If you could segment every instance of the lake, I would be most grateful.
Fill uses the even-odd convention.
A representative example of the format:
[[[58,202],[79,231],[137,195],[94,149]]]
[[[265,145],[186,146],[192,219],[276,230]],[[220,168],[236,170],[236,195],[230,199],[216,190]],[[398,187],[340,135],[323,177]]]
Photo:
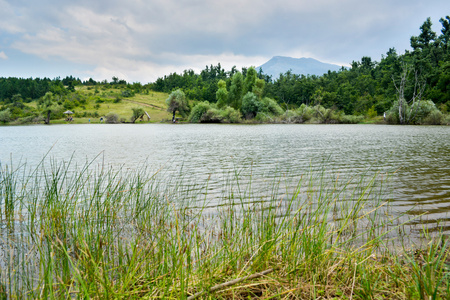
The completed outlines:
[[[328,177],[350,178],[362,174],[370,175],[377,172],[390,174],[386,197],[390,199],[394,212],[407,212],[411,216],[428,213],[415,222],[434,230],[450,231],[450,127],[438,126],[341,125],[248,125],[196,124],[87,124],[81,125],[69,124],[65,125],[12,126],[0,127],[0,161],[2,166],[26,162],[28,168],[36,166],[45,156],[58,162],[71,160],[73,164],[83,165],[87,161],[94,161],[93,165],[106,165],[116,168],[124,167],[132,170],[146,165],[152,170],[165,169],[168,176],[178,176],[181,172],[193,184],[203,184],[209,177],[210,196],[221,192],[226,175],[237,173],[262,185],[270,178],[288,176],[292,183],[311,170],[325,170]]]

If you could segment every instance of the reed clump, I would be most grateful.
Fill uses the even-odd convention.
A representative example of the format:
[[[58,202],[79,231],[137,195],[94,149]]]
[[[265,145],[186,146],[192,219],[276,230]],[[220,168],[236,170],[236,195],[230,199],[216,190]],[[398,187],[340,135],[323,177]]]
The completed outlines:
[[[425,247],[414,249],[401,246],[406,237],[402,234],[403,219],[390,212],[388,202],[377,174],[342,180],[325,176],[323,172],[309,172],[300,177],[290,176],[277,176],[270,181],[258,182],[253,178],[241,178],[237,174],[227,177],[220,193],[209,194],[208,179],[202,185],[192,185],[186,178],[165,176],[163,172],[150,172],[145,169],[129,171],[89,166],[79,167],[53,162],[28,171],[25,164],[15,167],[3,165],[0,169],[0,216],[1,220],[0,255],[0,299],[67,299],[76,298],[113,299],[117,298],[134,299],[146,298],[173,299],[447,299],[450,289],[450,261],[447,241],[444,236],[429,238]]]

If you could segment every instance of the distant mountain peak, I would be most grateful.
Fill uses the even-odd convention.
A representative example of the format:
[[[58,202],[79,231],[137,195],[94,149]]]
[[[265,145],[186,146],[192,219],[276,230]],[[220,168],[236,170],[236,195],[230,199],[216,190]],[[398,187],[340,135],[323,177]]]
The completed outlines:
[[[320,76],[330,71],[339,71],[342,67],[338,65],[332,64],[324,63],[312,58],[308,58],[304,57],[300,58],[296,58],[281,56],[274,56],[268,61],[262,65],[256,68],[258,70],[261,68],[264,74],[271,75],[273,79],[278,78],[280,74],[283,74],[290,70],[293,74],[304,75],[315,75]]]

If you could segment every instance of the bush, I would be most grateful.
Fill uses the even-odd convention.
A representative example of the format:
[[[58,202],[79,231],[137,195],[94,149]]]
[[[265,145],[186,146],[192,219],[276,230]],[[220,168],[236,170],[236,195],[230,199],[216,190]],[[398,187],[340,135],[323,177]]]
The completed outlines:
[[[405,111],[405,124],[438,124],[442,123],[444,118],[442,114],[435,105],[433,101],[429,100],[422,100],[414,103],[410,106],[406,104]],[[398,101],[395,101],[392,106],[390,110],[388,111],[386,121],[390,124],[400,124],[399,111],[399,106]]]
[[[377,112],[375,108],[375,105],[374,105],[367,111],[367,115],[369,118],[373,118],[377,117]]]
[[[244,97],[242,101],[241,111],[244,117],[248,119],[253,118],[255,117],[260,110],[262,106],[260,102],[258,101],[257,97],[254,93],[250,92],[248,92]]]
[[[241,120],[241,113],[233,108],[228,106],[219,112],[222,114],[223,118],[223,122],[232,123],[239,123]]]
[[[202,116],[200,122],[203,123],[220,123],[222,122],[224,118],[223,117],[221,114],[219,109],[214,108],[210,107]]]
[[[450,115],[447,115],[443,117],[442,124],[445,125],[450,125]]]
[[[426,118],[433,112],[438,110],[435,105],[431,100],[421,100],[423,101],[418,101],[412,104],[407,111],[407,118],[411,121],[408,123],[413,124],[424,124]]]
[[[270,98],[266,97],[262,99],[261,104],[260,110],[265,113],[267,113],[274,116],[278,116],[284,113],[283,109],[278,105],[278,103],[274,100]]]
[[[16,124],[25,124],[36,123],[40,123],[44,121],[44,119],[42,116],[34,115],[30,115],[32,116],[23,117],[25,118],[20,118],[15,121]]]
[[[11,122],[11,116],[12,118],[11,112],[9,108],[5,109],[7,110],[0,111],[0,122],[5,123],[9,122],[10,120]]]
[[[192,123],[237,123],[241,121],[241,116],[240,112],[231,107],[228,106],[222,109],[218,109],[215,105],[205,101],[197,104],[192,110],[189,116],[188,121]]]
[[[302,123],[311,120],[314,114],[314,109],[311,107],[304,104],[302,104],[296,111],[299,116],[301,117]]]
[[[362,122],[364,118],[363,116],[351,115],[343,115],[341,118],[341,123],[348,124],[356,124]]]
[[[127,89],[127,90],[122,91],[121,95],[123,96],[121,97],[130,97],[134,96],[134,92],[130,90]]]
[[[313,107],[314,111],[314,116],[318,123],[324,123],[328,124],[335,123],[340,123],[343,115],[343,112],[330,108],[331,109],[327,109],[320,105],[317,105]]]
[[[271,114],[262,112],[260,110],[254,119],[259,122],[264,123],[274,122],[274,118],[272,118]]]
[[[443,124],[444,120],[444,115],[438,110],[434,110],[423,120],[423,124],[432,125],[439,125]]]
[[[197,123],[201,122],[202,116],[209,110],[210,106],[209,102],[208,101],[204,101],[197,104],[192,110],[189,116],[188,121],[192,123]]]
[[[105,122],[110,124],[114,124],[119,123],[119,118],[118,114],[110,112],[111,113],[108,113],[105,117]]]
[[[281,121],[288,123],[304,123],[304,121],[302,118],[302,117],[297,110],[286,110],[284,114],[281,117]]]

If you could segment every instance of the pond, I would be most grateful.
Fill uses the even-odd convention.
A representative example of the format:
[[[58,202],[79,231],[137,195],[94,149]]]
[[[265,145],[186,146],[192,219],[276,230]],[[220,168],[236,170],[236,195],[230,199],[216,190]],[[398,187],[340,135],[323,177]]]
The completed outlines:
[[[162,167],[172,176],[182,173],[193,183],[203,184],[208,178],[211,195],[222,188],[224,174],[240,172],[257,180],[286,174],[294,180],[314,169],[325,169],[328,175],[347,179],[353,176],[377,171],[390,174],[388,196],[395,211],[407,212],[411,217],[426,212],[427,216],[415,221],[434,230],[450,231],[450,127],[436,126],[343,125],[230,125],[208,124],[70,124],[66,125],[0,127],[0,162],[2,166],[26,162],[28,168],[38,165],[44,157],[58,161],[71,161],[76,164],[94,161],[93,165],[100,164],[120,168],[137,169],[145,165],[155,171]]]

